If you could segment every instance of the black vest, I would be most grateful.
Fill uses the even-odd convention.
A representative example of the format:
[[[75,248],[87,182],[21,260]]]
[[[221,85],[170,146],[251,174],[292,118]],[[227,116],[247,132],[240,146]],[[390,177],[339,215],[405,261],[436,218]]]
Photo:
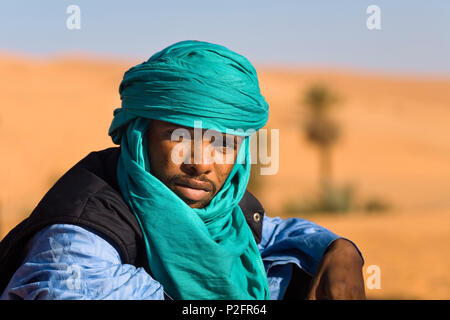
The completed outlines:
[[[122,198],[117,182],[116,171],[118,157],[120,153],[120,148],[110,148],[105,150],[91,153],[72,168],[56,182],[39,203],[30,216],[9,232],[0,244],[0,294],[4,291],[12,276],[21,264],[27,253],[24,248],[33,235],[47,226],[60,223],[76,225],[89,228],[100,234],[106,240],[117,249],[123,263],[145,268],[147,272],[151,274],[147,261],[143,235],[136,218]],[[264,209],[256,198],[247,191],[239,204],[251,229],[257,244],[261,240]]]

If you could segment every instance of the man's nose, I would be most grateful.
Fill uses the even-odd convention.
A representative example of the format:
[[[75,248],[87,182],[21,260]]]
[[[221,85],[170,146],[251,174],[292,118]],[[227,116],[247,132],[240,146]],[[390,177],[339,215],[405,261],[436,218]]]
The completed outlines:
[[[211,141],[204,139],[198,139],[196,140],[192,139],[191,146],[190,163],[184,163],[185,167],[191,174],[196,175],[207,174],[211,172],[213,167],[213,162],[211,158]]]

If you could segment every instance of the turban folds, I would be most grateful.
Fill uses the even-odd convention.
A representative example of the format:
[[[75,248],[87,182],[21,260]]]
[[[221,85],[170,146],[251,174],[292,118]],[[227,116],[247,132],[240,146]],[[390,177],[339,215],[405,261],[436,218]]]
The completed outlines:
[[[183,41],[174,44],[151,56],[149,60],[131,68],[125,74],[119,89],[122,102],[122,107],[115,110],[114,117],[109,133],[116,144],[120,144],[120,140],[126,124],[137,117],[156,119],[174,123],[185,126],[194,127],[194,121],[202,120],[202,128],[224,132],[228,129],[230,134],[245,135],[248,129],[258,130],[264,126],[268,118],[268,105],[260,92],[256,70],[245,57],[222,46],[205,42],[195,41]],[[242,129],[244,133],[235,130]]]

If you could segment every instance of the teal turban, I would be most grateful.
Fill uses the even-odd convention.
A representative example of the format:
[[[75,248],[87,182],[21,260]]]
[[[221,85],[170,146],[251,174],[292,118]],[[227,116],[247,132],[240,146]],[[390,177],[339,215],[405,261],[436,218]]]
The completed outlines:
[[[109,132],[113,141],[122,147],[117,168],[117,174],[120,190],[125,200],[135,215],[143,232],[148,260],[153,277],[161,283],[166,293],[175,299],[269,299],[269,292],[265,269],[252,233],[238,204],[245,192],[250,174],[251,163],[249,146],[250,134],[264,126],[268,117],[268,105],[260,92],[256,71],[246,58],[222,46],[200,41],[183,41],[174,44],[155,54],[147,61],[132,68],[126,72],[119,89],[122,101],[122,107],[114,111],[114,117]],[[202,128],[244,136],[237,157],[246,161],[236,161],[223,186],[207,206],[201,209],[191,208],[156,177],[151,174],[149,160],[153,150],[148,150],[147,133],[151,118],[194,128],[200,120]]]
[[[115,110],[114,117],[109,133],[115,143],[119,144],[126,124],[137,117],[156,119],[190,127],[194,127],[193,121],[202,119],[202,127],[208,129],[215,129],[224,133],[227,128],[232,134],[243,135],[239,132],[231,132],[239,128],[246,132],[250,129],[258,130],[264,126],[268,119],[268,105],[260,92],[256,71],[250,62],[244,57],[222,46],[205,42],[195,41],[183,41],[174,44],[155,54],[147,61],[136,66],[127,71],[119,88],[122,103],[122,107]]]

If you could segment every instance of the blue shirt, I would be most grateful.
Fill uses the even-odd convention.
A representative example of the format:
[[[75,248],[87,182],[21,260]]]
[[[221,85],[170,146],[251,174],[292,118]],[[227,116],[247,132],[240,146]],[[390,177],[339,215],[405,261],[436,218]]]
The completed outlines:
[[[159,282],[151,277],[144,269],[122,263],[118,252],[113,246],[94,231],[83,227],[67,224],[55,224],[41,230],[28,242],[28,253],[22,264],[16,271],[0,299],[164,299],[164,288]],[[313,276],[327,247],[339,236],[312,222],[298,218],[282,219],[278,217],[272,218],[264,216],[263,224],[262,239],[258,246],[267,273],[271,299],[282,299],[291,277],[293,265],[297,265],[307,273]]]

